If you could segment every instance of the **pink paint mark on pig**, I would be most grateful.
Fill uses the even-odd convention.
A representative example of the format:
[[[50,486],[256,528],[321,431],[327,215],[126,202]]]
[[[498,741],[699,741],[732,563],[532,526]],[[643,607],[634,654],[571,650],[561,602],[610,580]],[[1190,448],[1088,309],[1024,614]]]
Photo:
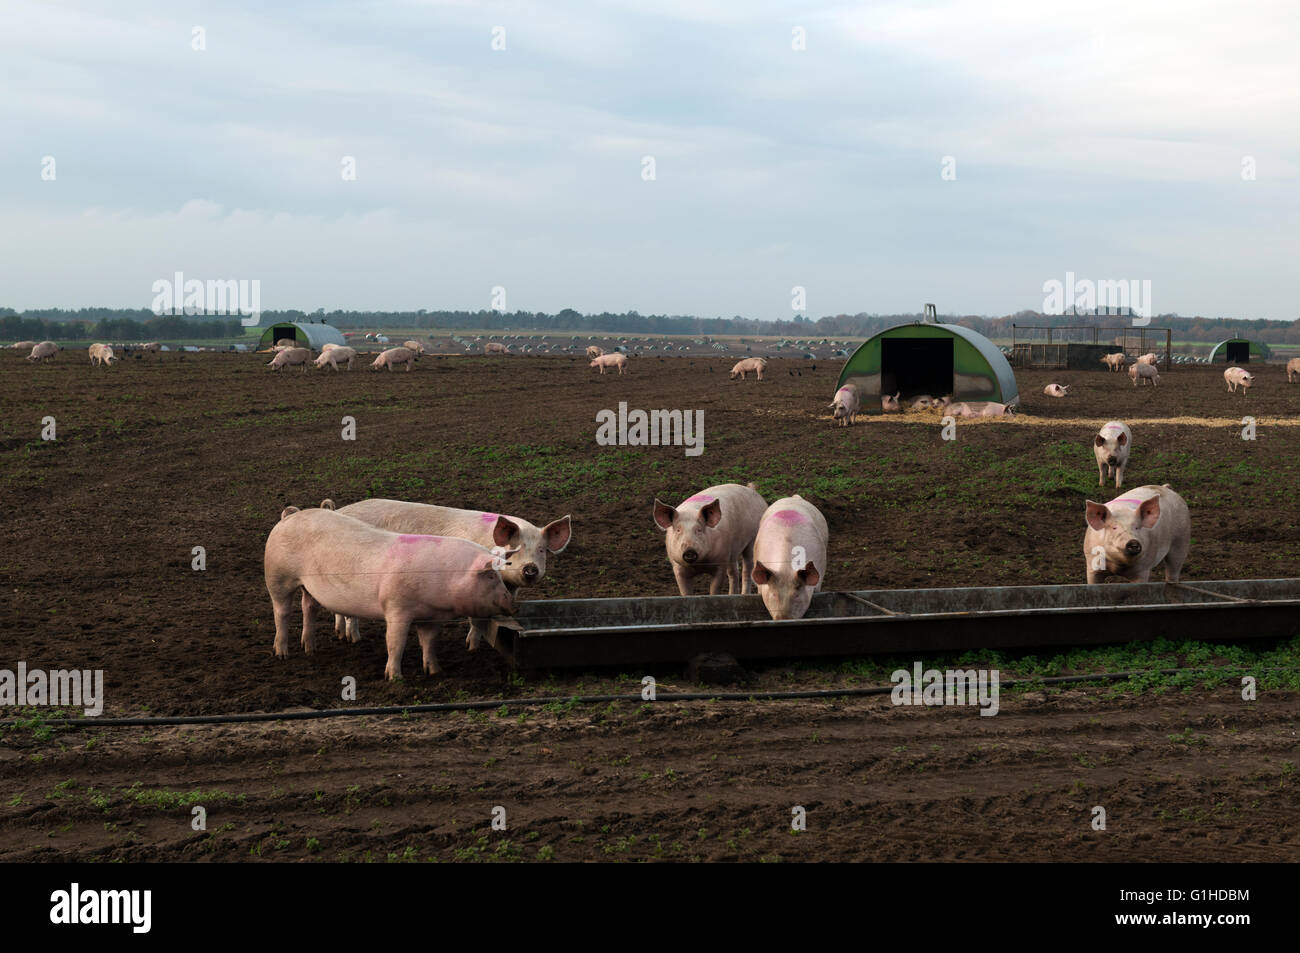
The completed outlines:
[[[687,499],[685,502],[690,503],[708,503],[713,501],[717,498],[713,495],[707,494],[698,494]]]
[[[439,542],[439,538],[434,536],[424,535],[401,534],[398,538],[399,543],[412,544],[427,542],[431,542],[435,543]]]
[[[801,524],[809,522],[808,518],[800,512],[793,510],[781,510],[772,514],[771,519],[793,525]]]
[[[486,524],[495,524],[498,519],[498,514],[492,513],[481,513],[480,520]]]

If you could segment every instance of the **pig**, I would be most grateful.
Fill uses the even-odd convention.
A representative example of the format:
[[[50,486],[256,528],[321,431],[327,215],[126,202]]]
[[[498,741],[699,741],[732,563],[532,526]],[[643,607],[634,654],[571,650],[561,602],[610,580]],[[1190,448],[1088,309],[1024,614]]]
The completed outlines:
[[[931,409],[934,404],[934,398],[928,395],[921,395],[912,400],[910,409],[914,411],[922,411]]]
[[[1229,392],[1236,392],[1239,386],[1244,394],[1254,382],[1254,376],[1241,368],[1236,366],[1225,369],[1224,378]]]
[[[111,346],[107,344],[99,343],[91,345],[88,349],[89,358],[92,365],[106,365],[110,366],[115,359],[115,355]]]
[[[45,341],[34,345],[26,360],[33,361],[47,362],[52,360],[58,352],[58,347],[51,341]]]
[[[402,346],[410,350],[417,359],[427,353],[423,345],[414,340],[409,340],[404,342]]]
[[[1190,516],[1185,501],[1168,484],[1160,486],[1150,485],[1137,488],[1103,505],[1092,501],[1086,501],[1086,531],[1083,545],[1088,584],[1100,584],[1110,575],[1117,575],[1130,582],[1148,583],[1152,569],[1164,561],[1166,582],[1177,582],[1190,545]]]
[[[396,347],[382,351],[372,363],[371,368],[375,370],[381,370],[386,366],[391,373],[395,365],[405,364],[408,373],[411,369],[414,359],[414,353],[405,347]]]
[[[340,345],[333,343],[327,343],[321,346],[321,352],[324,353],[336,348],[340,347]]]
[[[29,350],[34,347],[35,347],[38,342],[32,341],[18,341],[9,346],[11,349],[20,350]]]
[[[1286,369],[1288,383],[1294,383],[1300,379],[1300,357],[1292,358],[1287,362]]]
[[[1112,372],[1116,372],[1122,369],[1126,365],[1127,361],[1126,357],[1121,351],[1104,355],[1100,358],[1101,362],[1106,363]]]
[[[594,368],[599,368],[601,375],[604,375],[607,367],[617,367],[620,377],[623,373],[628,363],[628,359],[626,355],[621,353],[610,353],[595,358],[590,362],[589,367]]]
[[[265,549],[265,582],[273,604],[276,631],[274,645],[276,657],[289,656],[289,626],[293,598],[300,586],[303,627],[301,642],[306,654],[314,651],[313,618],[316,607],[353,617],[385,620],[387,627],[387,679],[398,679],[409,628],[414,625],[422,647],[425,673],[438,674],[441,670],[434,651],[436,636],[443,622],[467,616],[488,618],[513,615],[517,608],[498,571],[514,551],[496,554],[468,540],[439,536],[392,533],[329,509],[309,509],[285,514],[269,534]]]
[[[931,408],[942,412],[947,409],[953,402],[953,395],[946,395],[944,396],[932,399]]]
[[[340,508],[338,512],[386,531],[466,539],[486,548],[511,547],[520,554],[500,571],[508,592],[514,597],[521,587],[538,585],[546,575],[548,555],[561,553],[571,541],[571,517],[566,515],[540,527],[519,517],[433,505],[382,499],[368,499]],[[495,646],[496,625],[486,618],[472,618],[467,644],[470,651],[476,651],[483,637]],[[335,620],[336,637],[359,641],[360,633],[355,620],[345,620],[341,613]],[[325,500],[320,507],[333,510],[333,501]]]
[[[1094,439],[1094,452],[1099,470],[1099,486],[1104,485],[1105,479],[1113,474],[1116,489],[1121,486],[1131,450],[1132,436],[1128,427],[1122,421],[1111,421],[1103,426]]]
[[[891,395],[882,395],[881,399],[883,412],[901,412],[902,408],[900,400],[901,392]]]
[[[989,401],[989,402],[967,404],[966,407],[973,411],[970,416],[989,417],[1012,416],[1016,412],[1012,405]]]
[[[755,371],[757,379],[761,381],[768,362],[766,358],[747,358],[735,363],[729,374],[729,379],[735,379],[738,375],[741,380],[746,379],[747,372]]]
[[[270,363],[266,365],[275,371],[287,366],[296,366],[301,365],[304,373],[311,358],[311,351],[307,348],[287,348],[278,352]]]
[[[1058,398],[1068,396],[1070,385],[1061,385],[1053,383],[1046,386],[1043,391],[1045,395]]]
[[[724,577],[727,581],[729,595],[746,594],[754,556],[753,546],[761,517],[768,505],[752,483],[745,486],[726,484],[710,487],[688,498],[675,508],[655,498],[653,510],[654,523],[665,535],[666,552],[682,597],[692,595],[692,577],[702,574],[710,576],[709,595],[720,595]]]
[[[840,421],[840,426],[848,426],[853,424],[860,409],[860,398],[856,387],[850,384],[839,388],[836,393],[834,399],[827,409],[833,409],[833,416],[835,420]]]
[[[979,417],[980,411],[970,404],[965,402],[960,402],[954,404],[947,408],[947,412],[950,416],[957,417]]]
[[[586,356],[589,358],[598,358],[604,354],[604,349],[598,346],[591,345],[586,347]]]
[[[1156,354],[1154,352],[1142,355],[1137,358],[1137,363],[1147,364],[1153,366],[1158,366],[1158,362]]]
[[[350,371],[353,367],[353,363],[358,353],[353,348],[334,345],[329,345],[316,359],[314,363],[316,367],[323,368],[327,364],[337,372],[339,369],[338,364],[344,361]]]
[[[150,354],[158,354],[161,362],[161,345],[157,342],[149,342],[138,346],[142,352]]]
[[[1138,386],[1139,381],[1150,381],[1152,386],[1157,386],[1161,377],[1154,365],[1142,363],[1135,363],[1130,365],[1128,371],[1129,375],[1133,381],[1134,387]]]
[[[484,354],[509,354],[508,348],[505,344],[496,342],[489,342],[484,345]]]
[[[281,348],[294,348],[298,346],[296,340],[292,338],[288,338],[286,339],[280,339],[275,342],[275,346]]]
[[[828,531],[826,520],[818,509],[796,494],[774,502],[762,515],[754,547],[752,577],[764,604],[774,620],[800,619],[806,614],[814,593],[822,587],[827,561]]]

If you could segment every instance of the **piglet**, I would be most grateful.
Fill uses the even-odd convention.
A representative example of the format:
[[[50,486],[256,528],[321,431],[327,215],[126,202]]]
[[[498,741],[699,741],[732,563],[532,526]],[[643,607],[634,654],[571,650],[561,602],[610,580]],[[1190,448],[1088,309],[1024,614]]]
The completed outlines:
[[[901,392],[891,395],[882,395],[881,399],[882,405],[883,412],[901,412],[902,408],[900,399]]]
[[[1100,584],[1111,574],[1131,582],[1148,583],[1152,569],[1164,562],[1166,582],[1177,582],[1190,545],[1190,516],[1185,501],[1168,484],[1160,486],[1150,485],[1134,489],[1104,505],[1091,501],[1086,502],[1086,531],[1083,545],[1088,584]]]
[[[762,515],[754,548],[752,578],[765,605],[774,620],[801,619],[808,610],[813,594],[821,588],[827,563],[828,529],[826,521],[818,509],[799,495],[775,501]]]
[[[350,617],[385,620],[387,627],[387,678],[394,679],[401,675],[401,659],[410,627],[414,625],[421,644],[425,671],[431,675],[440,672],[434,649],[435,638],[443,622],[459,618],[513,615],[517,608],[498,571],[514,551],[496,554],[470,541],[448,537],[390,533],[329,509],[311,509],[285,513],[267,538],[264,562],[265,582],[273,604],[276,632],[273,650],[281,658],[289,655],[289,628],[294,596],[300,587],[303,618],[302,647],[309,655],[314,649],[313,618],[316,607]]]
[[[1045,386],[1044,391],[1045,395],[1058,398],[1067,396],[1069,392],[1069,385],[1061,385],[1054,383]]]

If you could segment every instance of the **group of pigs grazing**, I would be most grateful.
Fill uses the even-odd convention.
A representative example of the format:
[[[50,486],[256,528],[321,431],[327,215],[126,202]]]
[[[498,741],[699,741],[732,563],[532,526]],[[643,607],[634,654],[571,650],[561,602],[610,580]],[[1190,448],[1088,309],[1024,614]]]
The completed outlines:
[[[773,620],[799,619],[806,613],[814,593],[821,589],[827,564],[828,526],[820,511],[797,494],[768,504],[753,485],[725,484],[707,488],[674,507],[655,499],[653,521],[664,534],[667,553],[681,596],[690,596],[693,576],[708,575],[710,595],[720,594],[725,577],[729,595],[749,593],[751,581]]]
[[[1148,582],[1152,569],[1164,561],[1166,582],[1177,582],[1190,545],[1190,514],[1183,498],[1167,484],[1142,486],[1104,504],[1086,500],[1084,550],[1088,584],[1103,583],[1108,576],[1118,576],[1130,582]],[[1121,487],[1132,447],[1132,433],[1122,421],[1110,421],[1100,429],[1093,441],[1099,473],[1099,486],[1112,476],[1117,489]]]
[[[302,647],[309,655],[314,649],[313,625],[317,607],[335,616],[335,637],[360,641],[359,619],[385,620],[388,658],[385,673],[390,680],[400,676],[402,655],[412,625],[421,643],[425,673],[439,673],[434,642],[443,623],[464,618],[472,620],[467,645],[474,652],[484,637],[495,644],[498,625],[512,626],[520,587],[536,585],[545,575],[548,554],[560,553],[572,538],[569,515],[540,527],[518,517],[393,500],[370,499],[335,510],[333,502],[325,499],[319,509],[285,508],[265,547],[265,579],[275,614],[275,655],[289,655],[289,627],[295,594],[301,589]]]

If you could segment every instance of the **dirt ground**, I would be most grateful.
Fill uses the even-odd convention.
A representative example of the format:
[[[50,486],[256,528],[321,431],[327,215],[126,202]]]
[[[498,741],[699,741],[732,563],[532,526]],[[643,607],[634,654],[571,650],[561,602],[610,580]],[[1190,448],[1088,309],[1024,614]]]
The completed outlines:
[[[572,513],[574,540],[529,599],[676,594],[650,510],[655,495],[673,503],[712,483],[754,480],[768,500],[798,492],[823,509],[832,531],[828,589],[1083,582],[1083,501],[1118,495],[1099,486],[1089,440],[1100,424],[1118,417],[1133,426],[1135,449],[1126,486],[1169,482],[1189,501],[1194,525],[1185,579],[1300,577],[1299,385],[1288,386],[1281,365],[1264,365],[1250,394],[1227,394],[1219,369],[1179,367],[1144,389],[1108,372],[1018,372],[1024,413],[1013,420],[958,423],[956,441],[943,441],[937,415],[875,418],[842,430],[826,416],[839,364],[774,360],[764,381],[729,382],[730,358],[633,358],[627,376],[600,376],[579,358],[426,357],[413,372],[268,372],[260,355],[174,353],[93,371],[79,353],[40,368],[0,351],[0,616],[5,624],[3,667],[104,669],[107,715],[241,712],[342,706],[340,679],[356,678],[358,706],[633,689],[610,674],[517,677],[491,652],[467,653],[463,625],[447,627],[438,643],[444,677],[418,675],[417,650],[408,646],[405,681],[385,683],[382,632],[372,623],[358,646],[327,640],[313,657],[272,658],[272,614],[262,579],[262,545],[283,506],[384,496],[515,513],[538,523]],[[1099,689],[1007,697],[996,719],[965,710],[895,708],[886,700],[676,703],[187,728],[7,732],[0,744],[0,857],[7,859],[647,859],[1287,859],[1295,856],[1298,694],[1275,691],[1246,707],[1231,686],[1169,695],[1118,695]],[[703,409],[705,450],[597,446],[595,414],[622,401],[634,409]],[[752,690],[844,684],[843,675],[784,667],[753,673]],[[788,833],[793,806],[808,809],[808,832]],[[208,831],[190,830],[190,806],[208,809]],[[1041,395],[1049,380],[1074,385],[1065,400]],[[1090,830],[1092,806],[1107,807],[1108,831]],[[495,805],[507,809],[508,831],[488,827]],[[356,419],[356,441],[340,439],[345,416]],[[659,690],[692,687],[670,671]],[[1255,419],[1258,439],[1242,440],[1244,416]],[[192,569],[193,547],[205,547],[206,570]],[[58,439],[39,438],[52,416]]]

